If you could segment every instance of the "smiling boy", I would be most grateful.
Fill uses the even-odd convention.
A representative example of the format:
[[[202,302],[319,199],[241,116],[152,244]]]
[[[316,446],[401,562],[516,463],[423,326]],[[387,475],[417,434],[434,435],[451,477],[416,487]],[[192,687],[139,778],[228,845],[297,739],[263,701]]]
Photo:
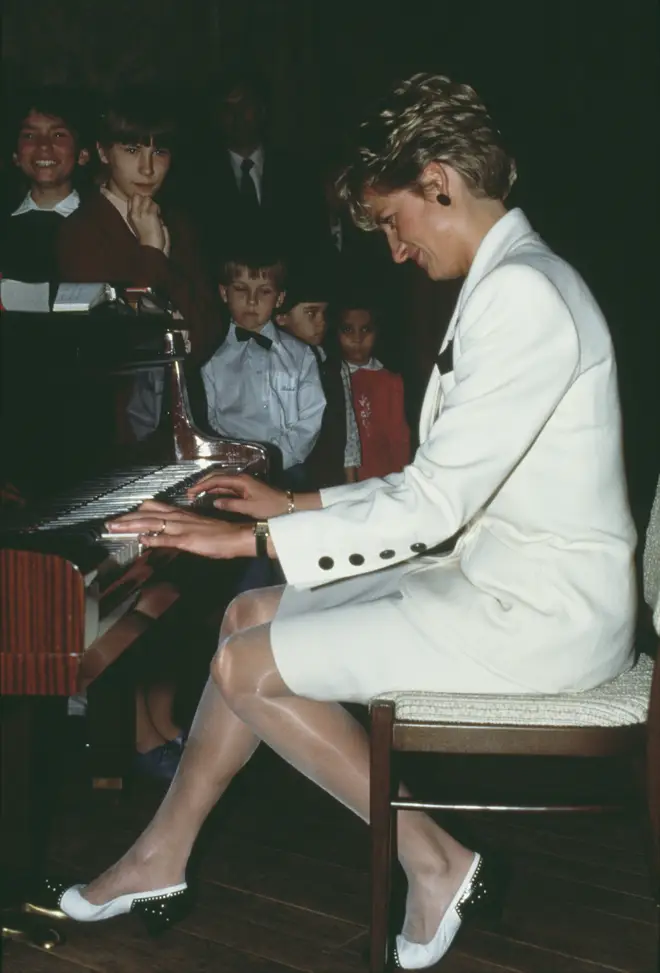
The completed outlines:
[[[2,233],[2,271],[4,276],[27,281],[53,281],[57,278],[55,244],[63,220],[71,215],[78,207],[80,198],[74,184],[77,168],[89,162],[89,151],[83,144],[77,104],[72,94],[65,89],[50,88],[43,91],[31,92],[24,96],[14,110],[16,138],[12,159],[27,183],[28,191],[21,203],[4,222]]]

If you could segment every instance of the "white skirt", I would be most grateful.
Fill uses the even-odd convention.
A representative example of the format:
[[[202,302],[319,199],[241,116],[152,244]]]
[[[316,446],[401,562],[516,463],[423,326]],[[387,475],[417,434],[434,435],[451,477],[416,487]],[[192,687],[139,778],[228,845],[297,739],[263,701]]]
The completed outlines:
[[[443,600],[454,599],[456,585],[472,587],[462,574],[456,557],[435,560],[431,569],[438,599],[438,630],[433,632],[415,621],[414,599],[403,582],[413,574],[430,568],[426,558],[313,589],[304,589],[287,586],[271,626],[271,646],[280,675],[294,694],[316,700],[366,703],[379,694],[396,690],[420,690],[453,693],[511,693],[530,692],[529,688],[490,668],[479,659],[461,649],[461,640],[442,630]]]

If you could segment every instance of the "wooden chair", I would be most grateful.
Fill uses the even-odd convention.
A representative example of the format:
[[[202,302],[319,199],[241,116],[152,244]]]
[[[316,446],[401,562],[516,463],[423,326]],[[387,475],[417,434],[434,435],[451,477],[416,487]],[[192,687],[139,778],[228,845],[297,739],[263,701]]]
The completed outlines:
[[[382,973],[387,968],[393,865],[396,859],[396,812],[402,809],[454,810],[555,811],[602,810],[604,805],[461,805],[449,802],[420,801],[399,796],[399,780],[393,769],[393,756],[401,752],[494,756],[575,757],[626,757],[638,769],[645,766],[645,787],[638,788],[650,827],[654,893],[659,910],[658,969],[660,973],[660,669],[647,654],[641,654],[634,668],[605,685],[583,693],[552,695],[504,696],[453,695],[418,692],[398,692],[375,698],[371,704],[371,898],[370,973]]]

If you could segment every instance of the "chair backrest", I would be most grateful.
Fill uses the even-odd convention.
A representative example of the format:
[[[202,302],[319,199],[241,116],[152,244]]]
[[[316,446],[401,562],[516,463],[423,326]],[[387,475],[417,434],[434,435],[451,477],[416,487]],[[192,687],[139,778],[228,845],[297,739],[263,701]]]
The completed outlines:
[[[646,762],[647,794],[651,833],[653,861],[653,872],[656,885],[655,891],[657,900],[660,901],[660,644],[656,651],[656,662],[653,677],[647,727],[647,743]]]

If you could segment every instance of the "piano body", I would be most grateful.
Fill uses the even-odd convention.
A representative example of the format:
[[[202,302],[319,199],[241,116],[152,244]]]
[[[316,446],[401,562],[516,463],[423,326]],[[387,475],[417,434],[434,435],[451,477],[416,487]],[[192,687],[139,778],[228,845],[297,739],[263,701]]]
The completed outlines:
[[[212,468],[267,477],[277,459],[269,445],[228,440],[204,434],[191,419],[184,368],[185,352],[181,334],[161,324],[156,330],[161,351],[154,352],[154,338],[127,362],[124,351],[110,355],[110,365],[91,354],[91,370],[87,358],[94,325],[89,319],[73,324],[79,331],[67,354],[76,375],[80,368],[88,376],[73,396],[73,402],[107,370],[130,377],[145,369],[163,368],[164,386],[159,425],[148,439],[117,450],[95,449],[92,414],[84,442],[69,444],[68,454],[80,457],[76,474],[90,465],[96,470],[50,497],[46,487],[42,499],[17,512],[3,513],[0,523],[0,687],[2,699],[2,798],[3,838],[2,864],[25,871],[36,854],[33,819],[32,744],[45,734],[56,734],[53,721],[65,712],[67,697],[88,689],[88,740],[96,733],[100,763],[92,772],[98,786],[120,788],[127,755],[132,755],[134,744],[134,690],[125,661],[151,621],[133,609],[141,595],[176,557],[176,551],[143,549],[136,539],[103,537],[107,519],[135,508],[148,497],[186,505],[185,489]],[[41,315],[50,319],[49,328],[57,329],[61,315]],[[12,367],[7,360],[9,342],[3,333],[4,367]],[[25,447],[39,451],[42,441],[37,437]],[[171,605],[175,603],[179,591],[172,589]]]
[[[11,515],[0,522],[0,684],[2,695],[74,695],[94,672],[95,644],[134,604],[137,594],[177,552],[143,549],[135,539],[108,538],[104,525],[109,518],[134,509],[148,497],[187,506],[186,489],[210,469],[268,477],[272,454],[270,446],[207,436],[196,427],[190,415],[183,367],[185,358],[180,333],[165,331],[163,357],[125,366],[128,371],[162,366],[167,372],[159,426],[149,440],[136,445],[131,451],[141,462],[105,471],[30,509],[25,515]]]

